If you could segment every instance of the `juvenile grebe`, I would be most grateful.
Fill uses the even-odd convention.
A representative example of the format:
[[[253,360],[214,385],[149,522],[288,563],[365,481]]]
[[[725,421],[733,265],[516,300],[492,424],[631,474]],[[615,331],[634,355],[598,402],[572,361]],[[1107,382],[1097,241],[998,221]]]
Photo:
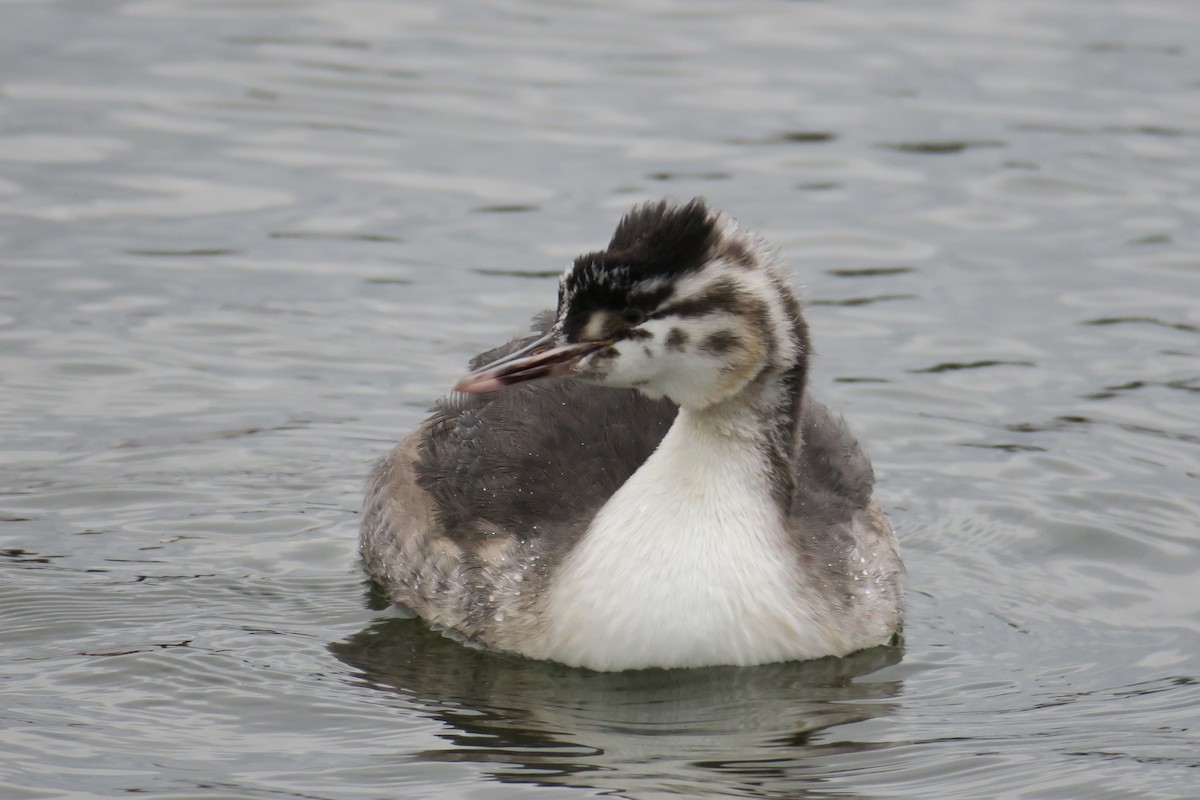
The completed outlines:
[[[536,317],[533,334],[477,357],[452,394],[375,468],[367,487],[359,548],[367,571],[391,599],[430,621],[492,648],[599,670],[756,664],[839,655],[888,642],[899,628],[904,572],[891,526],[871,496],[874,472],[845,424],[805,393],[810,349],[807,324],[784,272],[767,244],[697,198],[686,205],[646,204],[622,218],[606,250],[582,255],[561,275],[557,311]]]

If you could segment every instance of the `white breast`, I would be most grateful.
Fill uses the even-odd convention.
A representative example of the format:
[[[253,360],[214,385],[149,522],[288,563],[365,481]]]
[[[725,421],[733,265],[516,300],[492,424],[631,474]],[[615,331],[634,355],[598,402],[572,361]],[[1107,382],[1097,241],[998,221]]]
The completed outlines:
[[[772,501],[767,474],[759,452],[750,442],[697,421],[684,410],[657,450],[603,508],[559,572],[546,599],[543,636],[529,655],[602,670],[660,666],[748,665],[845,653],[854,648],[839,632],[834,610],[822,601],[818,587],[806,587],[780,511]]]

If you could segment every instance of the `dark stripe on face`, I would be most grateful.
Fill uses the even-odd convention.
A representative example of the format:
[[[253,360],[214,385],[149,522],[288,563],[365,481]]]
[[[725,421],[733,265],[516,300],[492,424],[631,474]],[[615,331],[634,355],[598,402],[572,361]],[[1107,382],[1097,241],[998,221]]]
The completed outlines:
[[[711,355],[720,356],[725,354],[736,348],[741,346],[741,338],[731,330],[722,330],[714,333],[705,338],[699,346],[701,351]]]
[[[701,316],[721,312],[737,315],[742,314],[746,299],[731,280],[725,279],[716,281],[698,296],[686,298],[674,303],[669,304],[652,314],[652,318],[660,318],[670,316],[685,318]]]
[[[689,339],[687,332],[680,328],[676,327],[671,329],[665,342],[666,346],[669,350],[682,351],[684,350]]]
[[[751,329],[759,333],[765,346],[768,360],[773,359],[777,352],[779,344],[770,322],[770,312],[766,302],[742,291],[732,280],[724,279],[716,281],[701,294],[691,298],[686,298],[665,307],[653,314],[652,318],[674,316],[685,318],[704,316],[719,313],[725,313],[742,318]],[[724,342],[718,341],[716,347],[721,347]]]
[[[646,312],[657,307],[667,300],[673,294],[674,288],[669,284],[657,288],[652,291],[631,289],[627,299],[627,305],[639,308]]]

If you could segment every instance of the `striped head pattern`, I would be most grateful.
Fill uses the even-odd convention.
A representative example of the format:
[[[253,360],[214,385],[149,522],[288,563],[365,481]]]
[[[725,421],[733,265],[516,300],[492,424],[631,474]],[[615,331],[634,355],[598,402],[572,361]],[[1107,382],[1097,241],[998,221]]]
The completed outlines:
[[[803,389],[808,346],[807,330],[798,301],[770,246],[697,198],[682,206],[663,202],[641,205],[622,218],[606,250],[583,254],[561,275],[555,333],[565,343],[610,343],[586,354],[573,368],[574,378],[608,386],[634,388],[653,398],[665,396],[681,406],[698,410],[713,406],[755,384],[774,385],[782,379],[796,397]]]

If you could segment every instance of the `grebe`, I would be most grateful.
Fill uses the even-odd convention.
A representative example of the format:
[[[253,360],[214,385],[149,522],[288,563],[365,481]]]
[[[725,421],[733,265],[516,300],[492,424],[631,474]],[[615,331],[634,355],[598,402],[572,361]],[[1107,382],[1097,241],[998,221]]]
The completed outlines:
[[[841,655],[890,642],[900,626],[904,572],[892,527],[872,497],[873,469],[844,423],[806,393],[810,348],[807,322],[771,247],[697,198],[683,206],[663,202],[636,207],[621,220],[606,250],[580,255],[560,278],[557,311],[535,317],[533,334],[476,357],[452,394],[375,468],[367,486],[359,549],[367,572],[392,600],[434,624],[495,649],[597,670],[755,664]]]

